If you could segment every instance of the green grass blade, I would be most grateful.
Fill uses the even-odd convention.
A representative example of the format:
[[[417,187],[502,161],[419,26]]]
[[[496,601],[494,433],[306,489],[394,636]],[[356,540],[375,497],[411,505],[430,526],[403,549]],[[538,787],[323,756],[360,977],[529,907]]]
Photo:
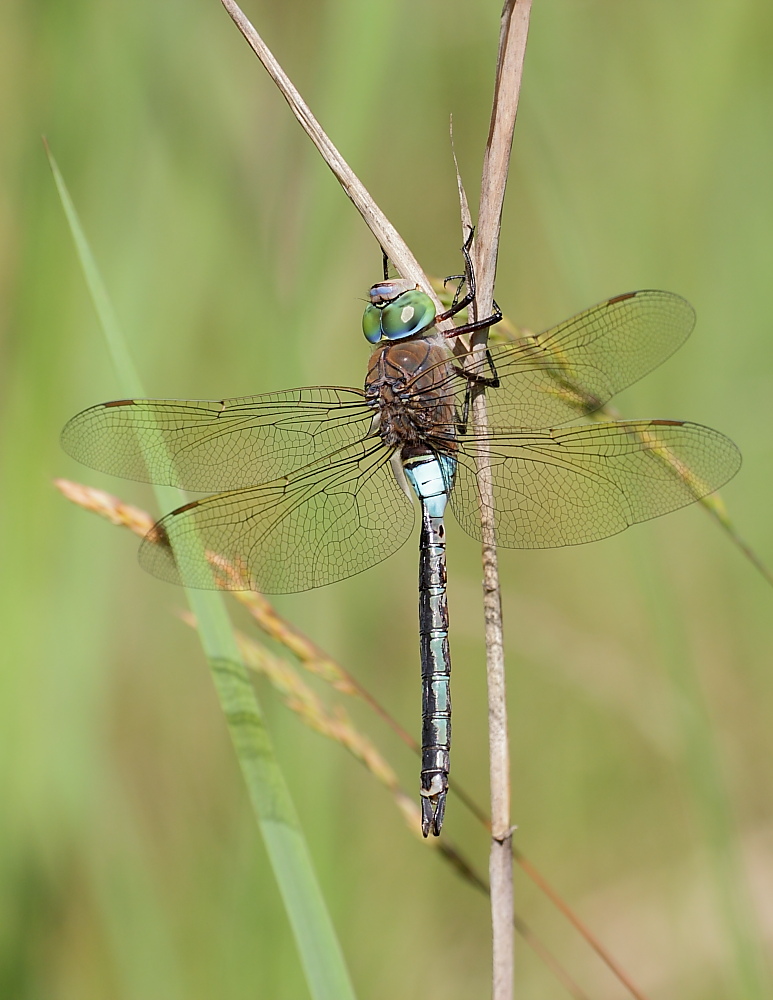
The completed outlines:
[[[105,286],[99,272],[82,228],[71,197],[47,142],[44,137],[45,149],[82,269],[102,330],[111,360],[122,388],[127,398],[142,396],[143,392],[139,374],[130,355]]]
[[[296,940],[311,996],[316,1000],[354,1000],[353,987],[313,867],[296,811],[274,753],[256,697],[240,655],[221,593],[185,589],[189,605],[196,618],[198,633],[211,669],[213,679],[266,848]],[[61,174],[49,149],[47,154],[80,261],[101,324],[106,343],[122,389],[127,397],[143,396],[142,386],[103,282]],[[182,492],[168,487],[154,487],[160,508],[169,509],[186,501]]]

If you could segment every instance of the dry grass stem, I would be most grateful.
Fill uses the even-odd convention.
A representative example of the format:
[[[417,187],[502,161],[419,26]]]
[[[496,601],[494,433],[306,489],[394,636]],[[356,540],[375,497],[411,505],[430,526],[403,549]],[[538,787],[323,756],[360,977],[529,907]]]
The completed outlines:
[[[104,491],[67,480],[59,478],[54,480],[54,484],[65,497],[78,506],[98,514],[113,524],[128,528],[140,537],[144,537],[152,528],[156,521],[145,511],[124,503],[114,496]]]
[[[484,453],[478,467],[483,533],[484,597],[489,697],[490,747],[492,802],[492,850],[490,866],[492,893],[494,1000],[512,997],[513,966],[512,937],[513,912],[509,780],[509,754],[505,700],[503,636],[496,551],[493,495],[490,472]],[[474,257],[478,282],[477,317],[491,313],[501,217],[530,16],[531,0],[509,0],[503,12],[492,119],[484,162],[478,228]],[[402,276],[412,279],[441,305],[427,278],[412,253],[328,137],[249,20],[233,0],[221,2],[289,104],[292,111]],[[485,396],[480,392],[473,403],[473,418],[480,428],[486,426]],[[473,345],[485,346],[485,330],[482,337],[473,338]],[[464,206],[466,198],[459,179],[460,198]]]
[[[309,728],[340,744],[389,790],[409,829],[421,841],[441,854],[463,879],[480,891],[488,893],[489,889],[485,881],[447,838],[426,840],[421,834],[421,817],[419,805],[399,785],[397,775],[368,738],[359,732],[341,706],[329,709],[319,696],[304,683],[290,663],[267,650],[261,644],[237,631],[236,636],[245,665],[251,670],[266,677],[283,698],[288,708],[295,712]],[[514,928],[576,1000],[588,1000],[587,996],[549,950],[524,921],[514,916]],[[192,627],[196,626],[192,613],[181,612],[181,618]]]
[[[502,210],[519,99],[531,9],[531,0],[507,0],[502,13],[495,86],[489,134],[485,150],[477,227],[476,251],[473,255],[478,285],[478,301],[481,311],[490,312],[493,298]]]
[[[250,638],[237,634],[245,664],[252,670],[266,676],[292,709],[313,729],[341,744],[373,774],[390,792],[409,829],[424,843],[438,851],[460,876],[482,891],[489,893],[489,886],[446,837],[426,840],[420,835],[420,810],[415,800],[400,788],[394,771],[368,739],[357,731],[343,710],[329,711],[318,696],[305,685],[291,665]],[[420,752],[418,744],[343,668],[277,612],[263,596],[253,591],[230,591],[233,597],[245,606],[261,629],[293,653],[306,669],[320,677],[341,693],[362,699],[387,722],[396,734],[416,753]],[[127,528],[140,537],[145,537],[155,523],[149,513],[124,502],[107,492],[63,479],[55,479],[54,484],[66,498],[82,508],[98,514],[113,524]],[[568,919],[637,1000],[645,999],[594,935],[533,865],[516,850],[514,857],[524,871]],[[582,999],[585,995],[522,921],[514,916],[514,927],[551,968],[573,996]],[[490,821],[463,789],[454,786],[455,793],[483,825],[490,829]],[[223,572],[226,562],[213,554],[212,561]],[[195,624],[189,612],[181,612],[181,618],[189,624]]]
[[[502,614],[496,542],[495,510],[490,462],[483,447],[477,461],[482,533],[483,590],[487,670],[492,834],[489,867],[491,885],[493,1000],[511,1000],[514,991],[513,902],[512,833],[510,815],[510,777]],[[477,234],[473,252],[477,289],[474,311],[477,320],[492,313],[501,220],[523,69],[532,0],[507,0],[502,13],[495,88],[489,134],[484,157]],[[485,391],[475,393],[472,410],[474,425],[484,433],[488,426]],[[482,363],[488,336],[486,330],[472,335],[472,346],[478,349],[472,363]]]
[[[462,227],[463,241],[466,240],[468,234],[472,226],[472,218],[468,199],[459,168],[453,141],[453,130],[451,121],[451,145],[456,177]]]
[[[440,303],[426,275],[408,246],[332,142],[257,31],[234,0],[221,0],[224,7],[274,82],[297,119],[385,252],[401,275],[413,281],[432,297],[440,312]]]
[[[601,943],[579,919],[562,898],[545,879],[515,847],[514,858],[530,878],[564,915],[585,939],[591,947],[636,1000],[647,1000],[646,996],[638,989],[625,972]]]

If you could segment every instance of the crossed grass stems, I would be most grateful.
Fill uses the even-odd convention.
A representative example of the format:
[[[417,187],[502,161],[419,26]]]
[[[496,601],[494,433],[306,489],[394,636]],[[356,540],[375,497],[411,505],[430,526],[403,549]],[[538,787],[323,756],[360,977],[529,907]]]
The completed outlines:
[[[287,659],[272,652],[255,639],[237,631],[237,642],[248,669],[267,678],[289,707],[307,726],[344,747],[388,790],[412,833],[420,834],[419,806],[401,787],[396,773],[370,740],[357,729],[342,705],[330,706],[304,682],[295,667]],[[415,753],[421,752],[415,740],[353,676],[275,610],[265,597],[249,588],[247,567],[227,560],[217,552],[205,552],[217,582],[242,604],[262,631],[289,651],[305,669],[329,683],[337,693],[363,700]],[[636,431],[631,433],[646,444],[653,455],[692,491],[701,504],[772,586],[773,574],[737,534],[717,493],[705,497],[706,485],[650,431]],[[152,531],[154,519],[146,512],[125,503],[108,493],[61,479],[54,483],[70,501],[161,545],[164,537]],[[519,850],[513,846],[513,857],[524,872],[566,917],[634,998],[647,1000],[594,935]],[[620,415],[612,406],[601,406],[572,380],[572,374],[562,357],[554,352],[555,365],[550,372],[558,396],[578,415],[601,419],[619,419]],[[576,1000],[589,1000],[584,992],[523,920],[515,916],[514,928]],[[427,842],[464,879],[484,894],[489,892],[488,882],[447,838]],[[517,327],[504,318],[492,340],[537,342],[532,332]],[[454,794],[486,829],[490,829],[489,817],[463,789],[454,784]],[[189,611],[180,613],[185,622],[196,626]],[[442,281],[434,284],[441,298],[446,298]]]

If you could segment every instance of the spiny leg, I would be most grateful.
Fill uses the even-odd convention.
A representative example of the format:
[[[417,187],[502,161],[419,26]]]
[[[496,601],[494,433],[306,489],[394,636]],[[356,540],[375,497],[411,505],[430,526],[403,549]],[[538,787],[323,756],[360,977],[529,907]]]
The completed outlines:
[[[469,411],[473,386],[477,385],[486,388],[499,388],[500,380],[491,354],[487,347],[486,352],[486,361],[491,372],[491,377],[486,377],[467,370],[458,366],[452,366],[455,373],[467,382],[461,418],[457,413],[458,430],[461,435],[466,434],[467,430]]]
[[[454,294],[450,308],[454,309],[457,305],[461,291],[466,282],[466,274],[456,274],[454,275],[450,275],[444,278],[443,284],[445,288],[449,282],[458,281],[458,285]]]
[[[489,328],[502,320],[503,314],[496,301],[493,301],[494,312],[489,316],[483,319],[474,321],[455,327],[452,329],[444,332],[444,336],[449,339],[478,330]]]
[[[445,281],[460,279],[460,284],[450,308],[436,317],[436,322],[450,319],[464,309],[475,299],[475,284],[474,271],[470,254],[470,249],[474,235],[474,228],[473,226],[461,250],[465,261],[465,274],[451,276]],[[462,300],[458,298],[461,288],[466,281],[468,290]]]
[[[473,265],[470,254],[470,250],[475,230],[471,227],[469,234],[461,250],[465,260],[465,273],[461,275],[456,275],[446,278],[444,283],[451,280],[461,281],[449,309],[435,316],[432,325],[452,318],[473,302],[476,292],[476,285]],[[502,312],[494,300],[494,312],[491,316],[453,328],[443,334],[448,338],[453,338],[476,330],[488,328],[502,320]],[[386,252],[382,246],[383,269],[384,281],[389,280],[388,271],[389,259]],[[468,290],[463,298],[459,299],[460,292],[466,282]]]
[[[451,318],[474,301],[476,293],[476,284],[475,275],[470,253],[470,249],[474,235],[474,226],[461,249],[465,260],[465,271],[463,275],[451,276],[445,280],[460,280],[460,284],[450,308],[436,317],[436,322]],[[502,312],[494,301],[494,313],[486,318],[467,323],[445,332],[446,338],[453,338],[476,330],[485,329],[499,322],[502,318]],[[458,296],[465,281],[467,285],[467,292],[460,300]]]
[[[471,260],[469,252],[474,234],[474,227],[472,227],[463,247],[462,252],[465,258],[465,271],[460,274],[449,275],[443,280],[444,289],[450,281],[458,281],[458,285],[453,297],[451,305],[448,311],[442,314],[442,318],[446,318],[455,315],[469,303],[474,295],[474,277],[471,297],[469,294],[461,304],[459,298],[462,289],[468,282],[468,277],[472,270]]]

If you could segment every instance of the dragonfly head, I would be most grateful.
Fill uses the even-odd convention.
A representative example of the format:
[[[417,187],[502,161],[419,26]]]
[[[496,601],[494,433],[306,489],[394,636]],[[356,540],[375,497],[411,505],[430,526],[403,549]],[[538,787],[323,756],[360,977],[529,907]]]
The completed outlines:
[[[369,342],[375,344],[382,340],[397,340],[409,337],[431,325],[436,315],[435,307],[430,297],[407,279],[393,279],[381,282],[371,287],[369,294],[370,301],[365,310],[362,322],[364,335]]]

